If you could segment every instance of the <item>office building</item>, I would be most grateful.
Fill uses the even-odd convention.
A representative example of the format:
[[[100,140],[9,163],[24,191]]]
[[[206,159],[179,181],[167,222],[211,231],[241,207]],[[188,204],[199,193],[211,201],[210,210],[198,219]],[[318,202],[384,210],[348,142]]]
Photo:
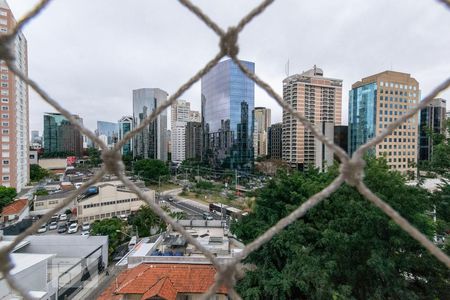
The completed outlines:
[[[283,126],[282,123],[277,123],[272,125],[271,125],[268,130],[268,154],[269,158],[274,159],[281,160],[282,158],[282,130]]]
[[[235,169],[252,169],[254,156],[253,145],[254,118],[253,113],[254,107],[254,84],[252,80],[247,77],[231,59],[220,62],[207,73],[201,80],[201,100],[202,109],[201,113],[202,121],[203,143],[202,141],[203,153],[202,158],[212,166],[215,167]],[[241,61],[251,73],[255,71],[255,65],[253,62]]]
[[[292,108],[303,115],[312,123],[316,126],[323,123],[329,123],[335,125],[341,125],[342,93],[342,80],[324,77],[323,70],[315,66],[313,68],[300,74],[292,75],[283,80],[283,98],[285,102],[292,106]],[[321,168],[329,162],[321,160],[325,158],[318,152],[316,140],[313,134],[309,130],[305,129],[304,125],[294,117],[287,111],[283,110],[282,159],[292,167],[300,169],[306,168],[310,166]]]
[[[166,139],[167,133],[167,111],[165,110],[159,114],[154,121],[144,127],[133,139],[133,158],[152,159],[158,159],[163,161],[167,161],[167,143]],[[167,101],[168,93],[158,88],[143,88],[141,89],[133,90],[133,128],[137,127],[158,107],[165,101]]]
[[[180,163],[185,159],[185,130],[186,124],[189,120],[190,114],[190,102],[183,100],[178,99],[174,102],[171,107],[171,122],[172,158],[171,156],[173,162]]]
[[[44,153],[58,153],[62,155],[74,155],[80,157],[83,152],[83,140],[82,135],[78,129],[69,122],[66,117],[59,113],[44,113]],[[72,115],[78,122],[83,123],[82,119],[77,115]]]
[[[97,128],[96,132],[97,136],[102,137],[100,136],[105,136],[107,146],[112,146],[117,142],[118,136],[118,124],[116,123],[104,121],[97,121]]]
[[[201,151],[202,131],[201,122],[187,122],[185,136],[186,136],[185,149],[185,159],[190,159],[201,160]]]
[[[315,160],[314,167],[322,171],[326,170],[327,167],[333,165],[333,151],[317,138],[315,136],[314,140],[315,156]],[[331,122],[318,122],[316,126],[319,132],[329,140],[333,142],[334,136],[334,124]]]
[[[353,154],[357,148],[381,132],[391,123],[395,121],[418,103],[420,99],[419,83],[410,74],[393,71],[386,71],[367,77],[353,84],[350,92],[349,107],[349,154]],[[377,157],[384,156],[390,168],[397,170],[403,173],[416,172],[417,156],[418,113],[398,127],[394,132],[375,147],[368,152]]]
[[[432,155],[433,149],[433,142],[432,138],[433,134],[445,134],[446,126],[446,99],[437,98],[430,102],[425,108],[421,110],[420,114],[419,135],[419,161],[426,161],[430,160]]]
[[[267,138],[268,129],[271,124],[271,110],[264,107],[256,107],[254,110],[254,116],[255,122],[254,129],[255,127],[254,134],[254,145],[255,157],[268,156],[268,136]]]
[[[133,129],[133,117],[131,116],[123,116],[118,122],[118,139],[121,140],[123,139],[125,135]],[[132,140],[131,138],[121,149],[122,156],[123,155],[131,155],[133,147]]]
[[[0,170],[0,185],[4,186],[13,187],[20,192],[29,180],[28,150],[29,148],[29,111],[28,86],[13,73],[9,70],[4,61],[0,61],[1,123],[1,138],[2,148],[1,157],[2,167]],[[11,45],[13,54],[15,58],[14,64],[23,74],[28,74],[27,42],[23,34],[20,30]],[[12,13],[6,1],[0,1],[0,35],[3,35],[11,31],[15,26],[16,22]]]
[[[347,153],[348,153],[348,126],[344,125],[336,125],[338,126],[334,126],[334,143],[340,147]]]

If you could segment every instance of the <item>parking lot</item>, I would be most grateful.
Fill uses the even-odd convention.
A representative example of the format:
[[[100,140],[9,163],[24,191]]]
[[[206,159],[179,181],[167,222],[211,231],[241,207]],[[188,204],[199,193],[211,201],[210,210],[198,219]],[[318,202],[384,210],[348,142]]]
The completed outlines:
[[[65,234],[82,235],[83,230],[82,229],[82,224],[78,224],[78,222],[76,219],[70,218],[70,214],[66,218],[58,216],[58,218],[56,221],[56,216],[52,217],[52,219],[45,226],[45,232],[44,230],[44,226],[40,228],[36,234],[45,235],[54,235]],[[53,222],[56,222],[56,229],[54,226]],[[83,235],[89,235],[86,233]],[[77,224],[76,226],[72,224]],[[72,230],[71,228],[72,225]]]

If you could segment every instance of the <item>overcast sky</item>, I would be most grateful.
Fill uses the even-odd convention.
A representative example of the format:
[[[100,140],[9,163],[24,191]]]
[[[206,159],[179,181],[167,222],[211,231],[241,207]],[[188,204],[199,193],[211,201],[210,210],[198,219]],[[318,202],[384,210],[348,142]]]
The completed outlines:
[[[171,94],[218,52],[218,37],[191,13],[176,1],[162,0],[145,1],[141,0],[54,0],[44,12],[30,23],[24,30],[28,43],[29,75],[66,108],[82,117],[89,128],[95,130],[97,120],[116,122],[121,116],[132,113],[132,89],[157,86]],[[348,91],[352,83],[364,77],[389,69],[409,73],[419,81],[423,96],[450,75],[450,11],[436,0],[347,0],[342,1],[328,0],[303,1],[297,0],[278,0],[248,26],[240,36],[240,58],[255,62],[257,74],[281,93],[282,81],[286,76],[286,61],[290,61],[290,75],[312,68],[314,64],[323,69],[326,77],[343,79],[343,121],[347,120]],[[224,28],[235,24],[260,1],[205,1],[194,1]],[[43,113],[54,110],[31,92],[30,97],[30,130],[39,130],[42,135]],[[256,87],[255,104],[272,108],[272,123],[281,121],[281,109],[260,89]],[[38,1],[8,0],[17,20]],[[200,82],[181,97],[191,102],[194,109],[200,110]],[[450,102],[450,90],[441,95]]]

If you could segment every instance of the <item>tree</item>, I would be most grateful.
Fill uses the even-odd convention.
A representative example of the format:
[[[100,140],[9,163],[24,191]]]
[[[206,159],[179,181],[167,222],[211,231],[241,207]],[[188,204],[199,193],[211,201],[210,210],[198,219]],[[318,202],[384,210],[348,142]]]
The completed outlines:
[[[48,191],[44,188],[39,188],[41,189],[37,189],[34,193],[34,195],[39,196],[44,196],[49,195]]]
[[[89,164],[96,167],[100,165],[102,161],[101,156],[101,151],[98,149],[94,147],[91,147],[87,149],[87,153],[89,157]]]
[[[155,229],[159,232],[164,231],[166,227],[166,225],[164,221],[160,219],[160,217],[156,215],[148,205],[144,205],[139,208],[135,215],[130,216],[130,222],[132,225],[137,227],[138,232],[140,236],[151,236],[151,228]]]
[[[40,181],[41,180],[51,175],[49,171],[43,168],[36,164],[31,164],[30,167],[30,180],[34,182]]]
[[[2,211],[4,207],[12,203],[17,194],[16,189],[11,187],[0,186],[0,212]]]
[[[91,235],[95,235],[108,236],[109,242],[109,254],[112,254],[118,246],[119,246],[123,239],[123,234],[120,232],[124,230],[124,223],[120,219],[116,218],[111,218],[109,219],[97,220],[92,224]]]
[[[146,181],[149,181],[154,183],[156,182],[165,180],[167,175],[169,175],[169,169],[163,161],[150,159],[142,159],[144,160],[139,160],[135,162],[134,167],[134,174],[141,177]]]
[[[286,228],[258,250],[249,255],[245,262],[256,265],[256,270],[247,272],[245,277],[238,283],[237,289],[245,299],[383,299],[387,298],[402,299],[450,299],[450,294],[448,288],[450,275],[448,270],[388,217],[351,187],[344,185],[328,198],[312,209],[302,218]],[[310,170],[304,173],[280,174],[258,193],[253,212],[239,222],[232,225],[232,231],[245,243],[249,243],[313,195],[328,185],[338,174],[336,167],[327,172],[320,173],[315,170]],[[421,188],[405,185],[405,179],[398,172],[390,172],[384,160],[368,158],[367,163],[365,181],[369,188],[406,218],[422,232],[431,238],[434,233],[434,227],[431,217],[425,213],[433,206],[430,194]]]

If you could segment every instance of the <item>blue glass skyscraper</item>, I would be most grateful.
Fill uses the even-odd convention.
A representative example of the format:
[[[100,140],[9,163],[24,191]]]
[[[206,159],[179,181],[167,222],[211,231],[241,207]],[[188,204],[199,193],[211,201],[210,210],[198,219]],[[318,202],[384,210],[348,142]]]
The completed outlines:
[[[254,91],[255,89],[253,81],[247,77],[231,59],[219,63],[204,76],[201,81],[202,118],[203,136],[203,150],[202,152],[203,160],[215,167],[237,169],[251,169],[253,165],[254,151],[253,152],[254,102]],[[255,65],[253,62],[241,61],[251,72],[255,72]]]

